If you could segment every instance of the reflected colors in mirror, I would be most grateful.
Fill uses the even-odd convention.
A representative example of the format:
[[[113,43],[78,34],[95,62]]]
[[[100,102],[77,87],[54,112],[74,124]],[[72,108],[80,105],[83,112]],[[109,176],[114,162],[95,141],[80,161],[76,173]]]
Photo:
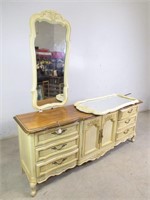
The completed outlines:
[[[46,22],[36,22],[36,30],[35,47],[36,57],[37,79],[37,99],[38,101],[42,100],[46,100],[50,102],[57,102],[59,101],[58,96],[63,96],[64,78],[64,69],[66,50],[66,43],[65,39],[66,35],[66,29],[60,25],[58,24],[50,24]]]
[[[43,11],[42,13],[36,14],[31,17],[30,26],[31,24],[31,42],[30,40],[32,57],[33,67],[33,87],[32,89],[33,105],[35,108],[40,110],[55,107],[60,106],[65,104],[67,100],[67,89],[68,87],[67,82],[66,69],[68,61],[69,42],[70,36],[70,26],[68,22],[59,14],[53,11]]]

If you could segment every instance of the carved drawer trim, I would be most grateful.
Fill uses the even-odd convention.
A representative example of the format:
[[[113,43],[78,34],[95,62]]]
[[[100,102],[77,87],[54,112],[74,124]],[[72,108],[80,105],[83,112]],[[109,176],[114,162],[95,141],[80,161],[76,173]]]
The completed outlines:
[[[50,143],[49,145],[41,146],[36,148],[36,161],[39,161],[50,158],[51,157],[57,156],[59,154],[66,153],[64,152],[70,151],[76,148],[78,148],[78,137],[80,136],[76,135],[75,137],[72,137],[68,139],[59,141],[59,142]]]
[[[41,162],[36,164],[36,169],[37,177],[44,176],[42,175],[50,176],[51,172],[52,172],[56,171],[56,175],[58,170],[61,171],[61,167],[64,170],[65,165],[67,170],[67,165],[75,161],[77,161],[78,155],[77,156],[78,149],[75,149],[75,150],[69,153],[65,154],[62,155],[53,159],[51,159],[48,161],[41,161]]]
[[[134,106],[130,106],[126,108],[122,109],[119,110],[118,119],[119,120],[121,120],[132,116],[137,115],[138,109],[138,105]]]
[[[36,146],[44,144],[55,141],[60,139],[64,139],[69,136],[75,137],[73,136],[78,135],[79,127],[79,122],[76,122],[73,124],[60,127],[52,128],[54,129],[49,129],[45,131],[40,132],[35,134],[35,144]],[[59,130],[62,130],[61,134],[60,132],[59,134]]]

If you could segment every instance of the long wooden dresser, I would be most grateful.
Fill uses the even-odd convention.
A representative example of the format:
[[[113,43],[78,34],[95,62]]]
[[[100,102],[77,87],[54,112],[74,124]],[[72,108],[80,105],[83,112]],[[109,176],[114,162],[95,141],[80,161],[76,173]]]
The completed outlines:
[[[138,110],[138,103],[136,104],[127,106],[116,110],[116,111],[101,115],[88,114],[78,111],[73,105],[64,107],[61,107],[41,112],[36,112],[19,115],[14,117],[18,125],[19,139],[20,157],[22,170],[24,171],[28,178],[31,189],[31,196],[36,195],[36,184],[46,181],[49,177],[58,175],[67,170],[90,160],[96,159],[100,157],[120,143],[129,139],[133,142],[136,134],[136,122]]]

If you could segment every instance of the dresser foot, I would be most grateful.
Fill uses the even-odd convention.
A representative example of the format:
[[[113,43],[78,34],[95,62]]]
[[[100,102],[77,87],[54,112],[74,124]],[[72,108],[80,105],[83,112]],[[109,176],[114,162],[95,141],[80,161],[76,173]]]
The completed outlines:
[[[136,141],[135,140],[135,136],[134,136],[129,140],[132,142]]]
[[[36,183],[30,183],[31,193],[30,193],[33,198],[36,194]]]

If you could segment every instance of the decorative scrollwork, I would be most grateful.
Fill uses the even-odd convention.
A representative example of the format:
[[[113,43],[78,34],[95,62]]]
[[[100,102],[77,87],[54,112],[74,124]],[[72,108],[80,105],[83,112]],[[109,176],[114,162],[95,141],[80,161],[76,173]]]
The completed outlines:
[[[103,126],[105,123],[105,122],[110,120],[110,121],[114,122],[116,119],[116,115],[117,114],[114,113],[106,115],[103,121]]]
[[[58,107],[59,106],[63,106],[67,102],[68,92],[67,72],[68,60],[69,60],[70,38],[70,34],[71,28],[69,23],[63,16],[56,12],[52,10],[46,10],[39,13],[33,14],[30,19],[30,31],[31,29],[30,38],[30,44],[32,60],[33,76],[32,95],[32,101],[33,107],[40,111],[40,112],[45,109]],[[64,37],[66,45],[64,68],[64,72],[63,93],[63,101],[58,101],[50,103],[48,103],[46,102],[41,105],[38,104],[38,100],[37,81],[37,65],[36,61],[35,44],[35,40],[37,35],[36,28],[36,23],[38,22],[46,22],[53,25],[58,25],[62,26],[65,30],[65,37]]]
[[[56,24],[57,23],[61,23],[63,25],[67,24],[66,23],[66,21],[63,17],[63,16],[54,11],[50,10],[46,10],[44,11],[39,14],[39,18],[44,19],[42,18],[48,19],[49,22]]]
[[[106,121],[110,120],[113,121],[113,115],[109,115],[105,118],[105,122]]]
[[[95,126],[97,128],[101,127],[100,126],[100,120],[96,119],[97,120],[92,120],[87,123],[85,129],[86,132],[90,127]]]

